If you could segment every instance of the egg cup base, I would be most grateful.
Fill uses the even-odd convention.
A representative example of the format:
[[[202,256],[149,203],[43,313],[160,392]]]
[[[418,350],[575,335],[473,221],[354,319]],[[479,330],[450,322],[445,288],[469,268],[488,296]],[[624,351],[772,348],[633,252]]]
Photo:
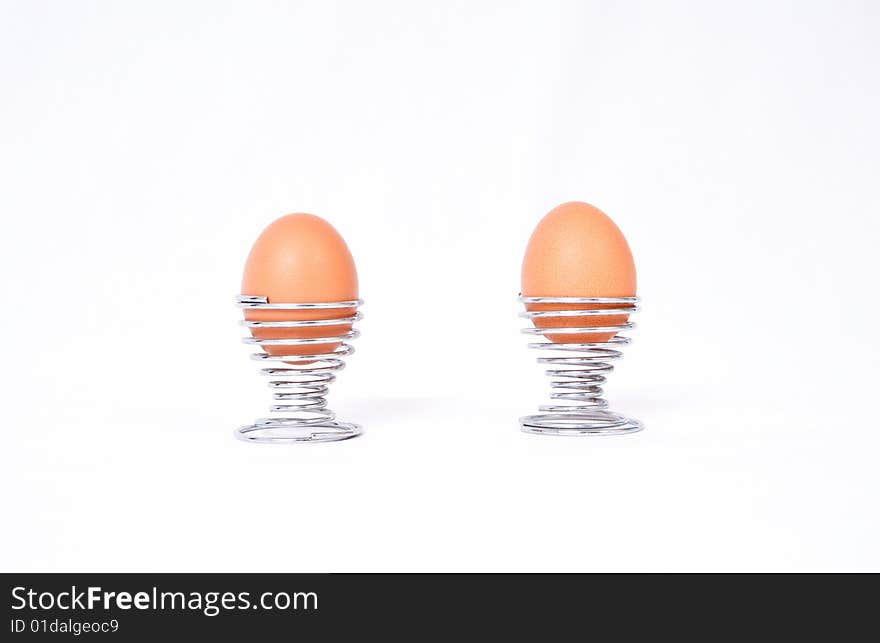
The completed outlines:
[[[245,442],[262,443],[321,443],[342,441],[356,437],[363,433],[363,429],[360,425],[346,422],[331,421],[326,423],[305,425],[299,424],[269,423],[255,424],[236,429],[234,433],[235,437]]]
[[[612,418],[598,418],[593,414],[559,413],[557,414],[540,414],[521,417],[519,421],[522,432],[530,434],[573,437],[630,434],[642,431],[645,427],[640,421],[615,414]]]

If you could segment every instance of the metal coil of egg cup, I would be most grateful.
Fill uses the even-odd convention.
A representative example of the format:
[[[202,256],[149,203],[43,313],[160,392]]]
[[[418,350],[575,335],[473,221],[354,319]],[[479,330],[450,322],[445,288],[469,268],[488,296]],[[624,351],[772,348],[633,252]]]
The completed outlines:
[[[537,358],[538,362],[552,367],[544,372],[552,378],[550,398],[561,403],[539,406],[539,414],[521,417],[519,421],[522,432],[545,435],[574,436],[632,434],[644,428],[641,422],[608,410],[602,387],[613,368],[612,361],[622,357],[622,348],[630,343],[631,339],[618,334],[636,327],[634,323],[628,321],[621,324],[598,327],[535,327],[521,329],[524,334],[541,336],[616,333],[606,342],[568,343],[547,341],[528,343],[529,348],[552,353]],[[521,317],[532,320],[574,318],[594,316],[630,315],[638,311],[638,297],[591,298],[581,297],[522,297],[518,300],[524,304],[614,305],[614,308],[595,309],[529,310],[520,313]]]
[[[261,374],[271,378],[269,386],[277,403],[270,407],[270,412],[278,416],[257,419],[253,424],[238,428],[234,435],[243,441],[265,443],[317,443],[341,441],[362,435],[361,425],[336,420],[335,413],[327,407],[326,397],[330,385],[336,378],[336,373],[345,367],[344,358],[354,352],[354,348],[345,342],[358,338],[360,332],[352,328],[345,334],[311,338],[267,338],[245,337],[243,343],[264,347],[271,346],[304,346],[328,344],[339,344],[332,352],[303,355],[273,355],[266,352],[253,353],[250,358],[270,365],[260,370]],[[314,303],[268,303],[267,297],[249,296],[237,296],[237,305],[246,310],[277,310],[300,311],[329,310],[356,308],[364,303],[361,299],[347,301]],[[251,329],[271,329],[316,328],[351,324],[362,319],[362,313],[356,312],[353,316],[325,320],[291,321],[263,321],[241,320],[241,325]]]

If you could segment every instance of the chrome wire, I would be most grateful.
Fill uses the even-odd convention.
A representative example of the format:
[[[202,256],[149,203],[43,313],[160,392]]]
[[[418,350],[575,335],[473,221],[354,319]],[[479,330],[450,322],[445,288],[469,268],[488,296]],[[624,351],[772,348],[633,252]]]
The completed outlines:
[[[270,412],[278,415],[258,419],[252,424],[235,430],[236,437],[245,441],[267,443],[311,443],[339,441],[359,436],[363,429],[357,424],[337,421],[334,412],[328,408],[326,398],[330,385],[336,378],[336,373],[345,367],[344,358],[353,353],[355,349],[346,342],[359,337],[359,331],[352,329],[342,334],[310,338],[267,338],[245,337],[243,343],[258,346],[306,346],[326,344],[339,344],[332,352],[303,355],[273,355],[263,352],[251,354],[251,358],[266,365],[260,371],[262,375],[270,378],[269,385],[276,403],[270,407]],[[265,297],[239,295],[236,301],[238,306],[246,310],[332,310],[356,308],[364,303],[360,299],[335,302],[305,303],[269,303]],[[270,321],[242,320],[239,324],[250,329],[319,328],[353,324],[363,318],[357,311],[353,316],[326,320]]]
[[[636,327],[634,323],[629,321],[616,325],[597,327],[569,326],[541,328],[531,327],[522,329],[522,333],[534,336],[554,336],[616,333],[606,342],[576,343],[556,343],[549,340],[529,343],[529,348],[544,351],[544,355],[537,358],[538,363],[550,366],[545,372],[551,379],[551,399],[556,403],[539,406],[539,414],[520,417],[520,425],[523,432],[547,435],[605,435],[635,433],[643,429],[642,423],[609,410],[603,391],[607,375],[614,370],[611,362],[622,357],[622,349],[632,341],[618,334]],[[559,310],[523,311],[520,316],[529,320],[577,318],[597,316],[630,315],[638,311],[638,297],[595,298],[577,297],[522,297],[518,300],[524,304],[552,304],[573,306]],[[590,309],[584,310],[573,307],[586,304],[610,305],[614,308]]]

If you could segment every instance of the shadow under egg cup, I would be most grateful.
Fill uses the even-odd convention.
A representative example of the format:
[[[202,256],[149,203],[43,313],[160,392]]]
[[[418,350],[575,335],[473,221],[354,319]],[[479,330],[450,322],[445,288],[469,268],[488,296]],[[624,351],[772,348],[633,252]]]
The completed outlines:
[[[605,342],[570,343],[549,341],[528,343],[529,348],[550,352],[566,353],[562,356],[551,353],[537,358],[538,362],[552,367],[544,372],[552,378],[550,398],[561,403],[539,406],[539,414],[521,417],[519,421],[523,432],[534,434],[568,436],[629,434],[640,431],[644,428],[641,422],[607,410],[608,404],[602,395],[607,374],[614,368],[610,361],[622,358],[622,348],[632,340],[617,333],[635,328],[635,323],[627,321],[616,325],[596,327],[571,326],[537,327],[524,328],[521,332],[528,335],[552,336],[616,333]],[[526,310],[519,315],[530,320],[577,318],[592,316],[630,315],[638,311],[638,297],[520,297],[518,301],[526,305],[543,304],[563,305],[568,303],[572,308],[557,310]],[[574,306],[613,304],[614,308],[581,309]]]
[[[362,434],[362,426],[353,423],[336,421],[334,412],[327,408],[326,396],[330,385],[336,378],[336,373],[345,367],[344,357],[354,353],[354,348],[345,342],[358,338],[360,332],[352,328],[344,334],[304,338],[267,338],[245,337],[243,343],[262,347],[273,346],[306,346],[338,344],[331,352],[299,355],[275,355],[265,352],[253,353],[250,358],[270,366],[261,369],[261,375],[273,378],[269,383],[275,402],[269,409],[278,416],[257,419],[253,424],[239,428],[234,432],[237,438],[249,442],[272,443],[316,443],[346,440]],[[356,308],[364,303],[360,299],[335,302],[303,303],[268,303],[267,297],[239,295],[236,304],[246,310],[264,310],[311,311],[349,309]],[[266,321],[242,320],[240,324],[250,329],[273,329],[318,328],[331,326],[350,325],[363,318],[359,311],[349,317],[320,320],[286,321]]]

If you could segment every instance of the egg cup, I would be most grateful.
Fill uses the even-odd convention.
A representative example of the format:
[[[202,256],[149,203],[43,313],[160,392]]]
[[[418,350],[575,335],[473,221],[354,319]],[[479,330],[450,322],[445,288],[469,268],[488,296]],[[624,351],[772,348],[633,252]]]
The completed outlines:
[[[349,439],[362,434],[362,427],[353,423],[336,421],[334,412],[328,409],[326,398],[329,386],[336,378],[335,373],[345,367],[343,358],[353,353],[355,348],[344,342],[358,338],[359,330],[352,328],[343,334],[304,338],[267,338],[245,337],[243,343],[262,347],[273,346],[296,346],[335,345],[332,351],[313,354],[282,355],[263,352],[251,354],[251,358],[270,365],[260,370],[262,375],[273,378],[269,383],[274,399],[281,403],[270,406],[270,412],[281,414],[275,417],[257,419],[253,424],[235,430],[236,437],[247,442],[274,443],[284,442],[307,443],[331,442]],[[239,295],[236,305],[247,310],[269,310],[304,311],[354,309],[363,304],[361,299],[335,302],[305,303],[268,303],[267,297]],[[342,318],[294,321],[266,321],[242,320],[240,324],[250,329],[287,329],[350,325],[363,318],[357,310],[352,316]]]
[[[636,325],[628,320],[620,324],[597,327],[555,325],[551,327],[531,327],[522,329],[522,334],[548,336],[548,341],[528,343],[529,348],[545,351],[555,351],[569,354],[537,357],[538,363],[551,365],[546,374],[552,378],[550,399],[568,401],[566,403],[539,406],[539,414],[521,417],[519,421],[523,432],[535,434],[569,436],[626,434],[638,432],[644,428],[641,422],[607,410],[608,404],[603,397],[603,388],[607,374],[614,370],[611,361],[622,357],[621,348],[631,342],[631,338],[619,336],[619,332],[633,329]],[[569,304],[573,308],[558,310],[526,310],[519,315],[525,319],[559,320],[597,316],[628,315],[638,311],[638,297],[520,297],[519,302],[526,305],[547,304]],[[564,335],[603,334],[614,333],[613,337],[604,342],[565,343]],[[615,308],[582,309],[586,305],[613,305]]]

